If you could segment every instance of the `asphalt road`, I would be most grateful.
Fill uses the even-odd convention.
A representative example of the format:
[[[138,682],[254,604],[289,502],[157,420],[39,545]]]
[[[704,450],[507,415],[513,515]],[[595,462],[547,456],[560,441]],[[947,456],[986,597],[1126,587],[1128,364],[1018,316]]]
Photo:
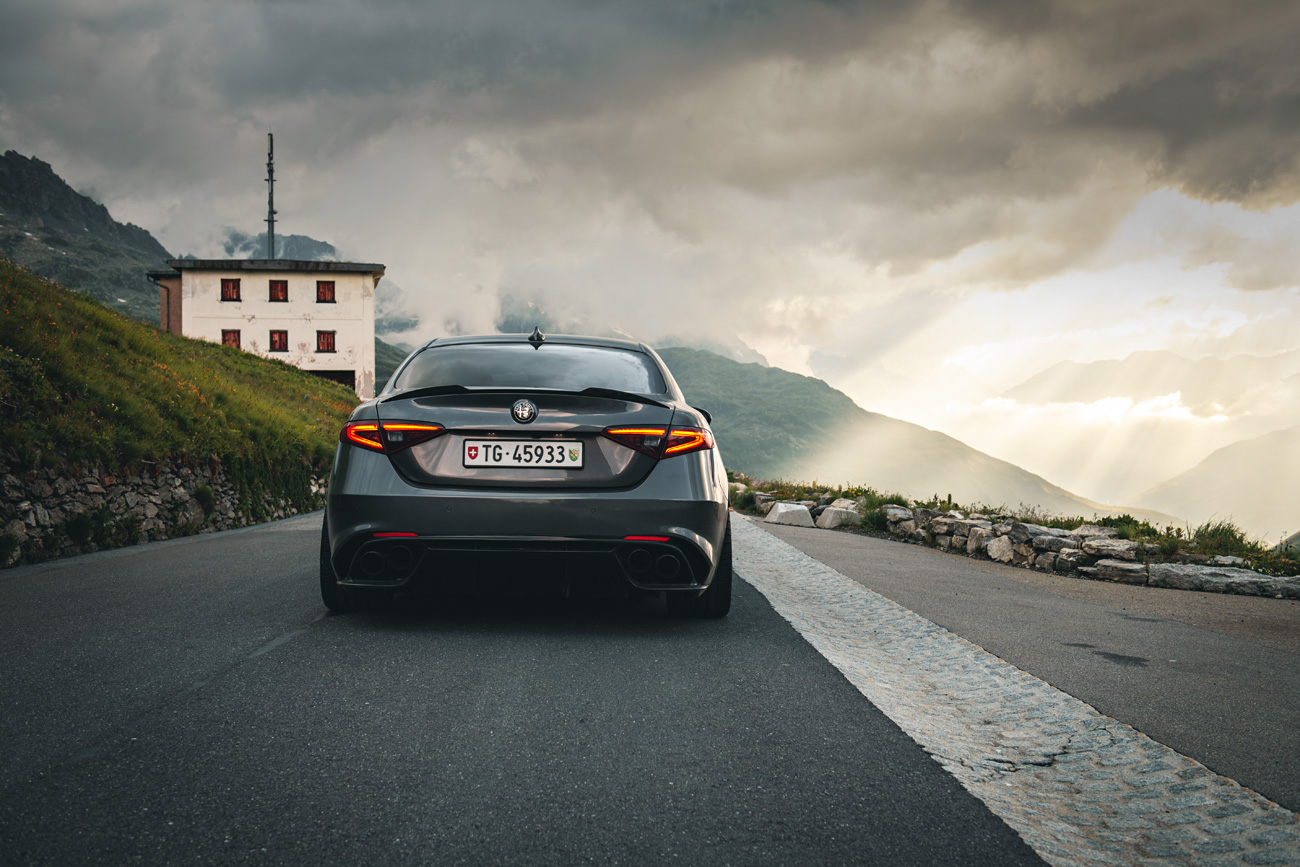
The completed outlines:
[[[1138,730],[1293,811],[1300,811],[1300,601],[1256,598],[1130,586],[1054,576],[864,535],[757,523],[761,527],[863,585]]]
[[[317,595],[315,572],[320,520],[318,516],[10,572],[0,578],[0,864],[275,864],[1019,864],[1041,863],[1013,832],[964,790],[779,618],[756,591],[739,581],[732,614],[719,622],[679,621],[647,607],[522,603],[326,616]]]

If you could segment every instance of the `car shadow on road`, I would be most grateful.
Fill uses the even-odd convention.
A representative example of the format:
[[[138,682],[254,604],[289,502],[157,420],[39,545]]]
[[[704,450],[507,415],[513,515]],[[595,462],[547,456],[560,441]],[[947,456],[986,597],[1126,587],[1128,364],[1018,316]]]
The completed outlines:
[[[357,628],[377,632],[430,632],[457,633],[490,631],[513,634],[643,635],[650,637],[717,630],[726,620],[702,620],[671,616],[668,612],[665,599],[653,596],[621,599],[548,598],[506,597],[424,598],[399,599],[375,610],[345,615],[331,615],[329,621],[344,620]]]

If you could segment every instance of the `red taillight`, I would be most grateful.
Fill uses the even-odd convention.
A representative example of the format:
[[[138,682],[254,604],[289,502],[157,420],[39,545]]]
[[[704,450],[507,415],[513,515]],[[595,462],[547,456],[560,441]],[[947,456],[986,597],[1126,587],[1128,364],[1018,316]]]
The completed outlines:
[[[669,434],[664,453],[664,457],[702,450],[713,449],[714,443],[711,432],[705,429],[689,428],[674,428]]]
[[[418,534],[413,532],[376,532],[371,535],[376,538],[418,538]]]
[[[350,422],[343,427],[340,437],[341,441],[348,442],[367,448],[383,452],[383,446],[380,440],[379,427],[377,423],[369,422]]]
[[[670,537],[662,536],[644,536],[630,535],[624,537],[624,541],[643,541],[666,542],[670,542]]]
[[[663,441],[668,429],[661,427],[622,427],[620,428],[609,428],[604,431],[604,435],[622,444],[657,458],[661,455]]]
[[[712,435],[708,430],[695,428],[628,427],[605,429],[604,435],[620,443],[657,458],[665,457],[714,448],[714,441]]]
[[[345,425],[340,434],[340,440],[372,450],[389,454],[433,438],[446,431],[441,425],[403,422],[350,422]]]

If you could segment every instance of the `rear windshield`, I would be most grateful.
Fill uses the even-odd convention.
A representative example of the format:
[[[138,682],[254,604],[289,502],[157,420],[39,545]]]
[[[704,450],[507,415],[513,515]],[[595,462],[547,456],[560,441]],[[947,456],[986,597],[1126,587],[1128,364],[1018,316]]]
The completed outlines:
[[[643,353],[619,348],[548,343],[535,350],[531,344],[463,344],[432,347],[418,354],[400,374],[394,386],[398,390],[456,385],[468,388],[529,388],[579,391],[594,387],[647,395],[666,394],[668,389],[655,361]]]

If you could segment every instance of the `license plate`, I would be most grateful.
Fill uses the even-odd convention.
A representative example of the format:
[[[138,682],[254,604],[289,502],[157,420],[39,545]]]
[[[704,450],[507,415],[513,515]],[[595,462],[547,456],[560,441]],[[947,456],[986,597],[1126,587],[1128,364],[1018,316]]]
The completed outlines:
[[[467,467],[529,467],[579,469],[583,467],[583,444],[579,441],[559,441],[465,440],[463,448],[463,465]]]

